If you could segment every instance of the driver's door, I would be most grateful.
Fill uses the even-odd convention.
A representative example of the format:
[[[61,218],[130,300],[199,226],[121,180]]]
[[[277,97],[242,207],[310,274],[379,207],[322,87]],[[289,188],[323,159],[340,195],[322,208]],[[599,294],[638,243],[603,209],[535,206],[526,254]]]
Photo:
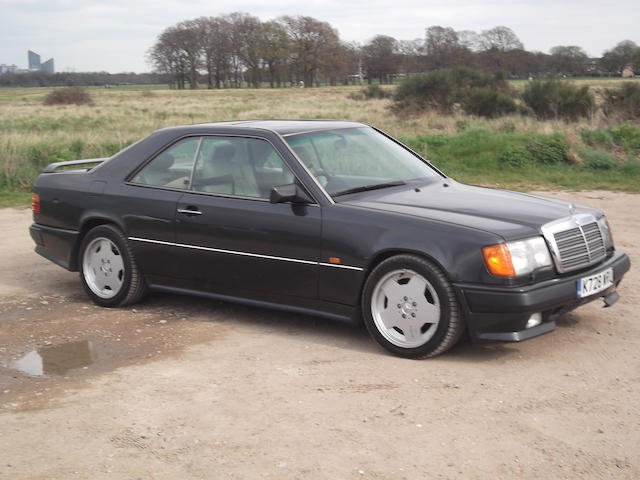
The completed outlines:
[[[318,266],[321,238],[321,207],[315,204],[297,205],[286,203],[271,204],[268,199],[271,187],[293,182],[294,176],[270,143],[259,138],[211,136],[204,137],[194,170],[191,189],[178,200],[176,216],[176,241],[181,247],[177,253],[182,264],[183,277],[189,288],[237,296],[275,295],[313,298],[317,297]]]

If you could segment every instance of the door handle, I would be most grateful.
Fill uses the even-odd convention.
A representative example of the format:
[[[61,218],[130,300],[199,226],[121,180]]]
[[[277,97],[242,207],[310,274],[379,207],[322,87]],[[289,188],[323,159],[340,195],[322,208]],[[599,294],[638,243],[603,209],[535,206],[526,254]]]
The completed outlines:
[[[179,208],[177,210],[178,213],[180,213],[188,215],[202,215],[202,212],[197,209],[197,207],[187,207],[183,209]]]

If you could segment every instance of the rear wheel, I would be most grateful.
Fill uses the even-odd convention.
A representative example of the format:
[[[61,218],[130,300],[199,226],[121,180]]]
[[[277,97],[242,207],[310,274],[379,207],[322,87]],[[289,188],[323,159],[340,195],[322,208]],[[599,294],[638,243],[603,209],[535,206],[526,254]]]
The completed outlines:
[[[362,300],[362,311],[366,327],[373,338],[386,349],[398,355],[410,358],[435,356],[451,348],[460,338],[465,328],[460,317],[458,303],[454,291],[443,272],[435,264],[415,255],[398,255],[382,261],[371,273],[365,284]]]
[[[81,282],[86,292],[96,304],[107,307],[116,307],[132,304],[142,299],[146,292],[146,285],[137,267],[133,253],[130,249],[123,233],[113,225],[101,225],[90,230],[82,240],[79,254],[80,276]]]

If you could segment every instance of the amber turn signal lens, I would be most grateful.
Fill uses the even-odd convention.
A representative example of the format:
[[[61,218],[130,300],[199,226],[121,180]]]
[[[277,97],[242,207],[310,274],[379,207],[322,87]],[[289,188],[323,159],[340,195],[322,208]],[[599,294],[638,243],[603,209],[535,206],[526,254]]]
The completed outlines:
[[[506,244],[499,244],[486,247],[483,248],[483,254],[485,262],[490,273],[497,276],[510,277],[515,277],[515,270],[512,261],[510,252]]]
[[[38,194],[34,193],[32,196],[32,212],[35,213],[40,213],[41,209],[40,198]]]

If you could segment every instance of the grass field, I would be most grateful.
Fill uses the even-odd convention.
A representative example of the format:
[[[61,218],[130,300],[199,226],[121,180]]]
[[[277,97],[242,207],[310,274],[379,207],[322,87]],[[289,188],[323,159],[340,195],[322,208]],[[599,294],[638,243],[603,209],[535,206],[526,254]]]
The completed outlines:
[[[399,118],[389,110],[390,100],[357,101],[349,96],[362,87],[327,87],[312,89],[260,89],[173,91],[163,86],[128,87],[90,88],[95,104],[91,106],[45,106],[41,103],[49,88],[0,89],[0,207],[23,202],[36,175],[49,162],[111,155],[123,147],[159,128],[172,125],[239,119],[296,118],[325,118],[354,120],[372,124],[396,136],[426,156],[447,173],[464,182],[521,189],[543,188],[586,189],[599,188],[640,192],[640,128],[627,124],[622,130],[599,115],[580,123],[553,121],[541,122],[529,117],[513,116],[490,120],[462,115],[447,116],[426,114],[413,118]],[[569,161],[558,165],[537,164],[514,166],[501,160],[506,152],[526,150],[534,142],[560,138],[568,147]],[[580,83],[588,82],[596,89],[617,84],[619,79],[576,80]],[[515,89],[521,88],[523,82],[514,82]]]

